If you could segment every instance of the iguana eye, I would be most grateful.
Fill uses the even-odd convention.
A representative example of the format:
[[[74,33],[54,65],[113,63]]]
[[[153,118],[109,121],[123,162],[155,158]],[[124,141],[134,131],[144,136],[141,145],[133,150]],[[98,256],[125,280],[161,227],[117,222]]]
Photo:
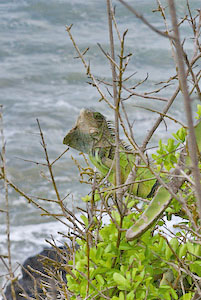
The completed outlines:
[[[98,112],[94,112],[94,118],[97,119],[103,119],[103,118],[102,114]]]

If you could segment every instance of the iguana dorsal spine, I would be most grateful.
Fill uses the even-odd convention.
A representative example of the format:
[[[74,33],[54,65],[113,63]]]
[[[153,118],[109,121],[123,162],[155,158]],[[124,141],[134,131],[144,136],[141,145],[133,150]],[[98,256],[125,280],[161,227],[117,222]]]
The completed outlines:
[[[63,143],[75,149],[88,154],[91,161],[105,177],[109,172],[108,180],[115,185],[116,180],[115,177],[115,165],[114,161],[115,155],[115,144],[114,131],[111,125],[101,113],[86,109],[82,109],[79,115],[75,125],[64,138]],[[138,168],[136,175],[136,181],[148,179],[146,182],[138,183],[134,183],[132,186],[132,193],[141,197],[150,197],[156,186],[156,180],[148,180],[153,177],[149,170],[143,166]],[[125,143],[120,141],[119,153],[120,157],[121,183],[124,184],[135,163],[135,155],[129,151]]]

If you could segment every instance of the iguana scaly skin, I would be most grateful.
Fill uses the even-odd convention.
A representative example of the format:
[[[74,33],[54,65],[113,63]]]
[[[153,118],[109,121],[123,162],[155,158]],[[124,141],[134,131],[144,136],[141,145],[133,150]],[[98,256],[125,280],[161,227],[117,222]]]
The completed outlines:
[[[114,160],[115,154],[115,143],[114,132],[110,124],[101,113],[92,111],[88,109],[82,109],[75,125],[64,138],[63,143],[75,149],[87,154],[92,162],[102,174],[104,176],[108,176],[108,180],[115,185],[116,178],[115,173],[115,164]],[[150,197],[155,189],[156,183],[156,179],[150,180],[153,176],[148,169],[143,166],[137,168],[136,172],[135,181],[144,180],[148,180],[146,181],[132,184],[132,193],[140,197]],[[135,163],[135,155],[127,150],[129,148],[125,146],[123,142],[121,142],[119,149],[121,176],[121,183],[124,184]]]

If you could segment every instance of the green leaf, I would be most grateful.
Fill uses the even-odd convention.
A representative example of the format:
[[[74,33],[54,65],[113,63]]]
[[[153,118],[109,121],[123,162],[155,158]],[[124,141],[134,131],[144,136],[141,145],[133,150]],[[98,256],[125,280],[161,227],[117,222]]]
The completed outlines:
[[[180,140],[183,142],[185,141],[186,135],[187,134],[186,129],[182,127],[183,128],[180,128],[177,132],[177,134]]]
[[[163,237],[159,236],[159,240],[158,249],[161,251],[164,247],[165,249],[166,243]]]
[[[175,253],[178,247],[179,247],[179,243],[177,239],[178,238],[172,238],[170,242],[169,242],[171,246],[174,251]],[[168,245],[167,243],[166,247],[165,256],[168,261],[170,258],[173,254],[173,253],[169,246]]]
[[[130,284],[128,280],[122,275],[118,273],[114,273],[113,275],[113,279],[117,285],[121,287],[126,290],[126,289],[130,289]]]
[[[101,200],[100,195],[98,191],[96,191],[94,195],[94,201],[96,202]]]
[[[166,223],[162,220],[159,220],[157,223],[157,225],[162,226]]]
[[[103,277],[99,274],[95,276],[96,279],[99,284],[103,286],[105,282],[103,278]]]
[[[170,244],[175,252],[176,252],[177,248],[179,247],[179,243],[177,238],[175,238],[177,237],[173,238],[170,240]]]
[[[133,207],[136,202],[137,201],[133,200],[129,202],[127,206],[128,209],[129,207],[129,209]]]
[[[86,227],[87,225],[88,227],[88,219],[85,215],[81,215],[80,217],[84,223]]]
[[[84,202],[90,202],[91,200],[91,196],[87,195],[85,197],[81,197],[81,200]]]
[[[169,137],[167,147],[167,151],[170,152],[174,151],[174,141],[171,137],[170,139]]]
[[[194,255],[199,256],[201,256],[201,245],[199,244],[195,244],[194,249]]]
[[[171,288],[170,292],[173,298],[173,299],[177,300],[178,298],[178,296],[176,292],[173,288]]]
[[[132,271],[132,278],[134,281],[137,271],[139,270],[137,268],[133,268]]]
[[[127,294],[126,299],[127,300],[133,300],[134,298],[134,291],[131,291],[131,292]]]
[[[188,241],[186,244],[187,245],[187,249],[190,253],[194,253],[194,244]]]
[[[125,293],[121,292],[119,294],[119,300],[124,300],[125,298],[124,299],[124,294]]]
[[[187,250],[187,245],[186,244],[182,244],[179,248],[179,252],[178,255],[180,259],[183,257],[185,257]]]
[[[198,261],[194,261],[194,262],[190,264],[190,268],[191,272],[193,272],[197,274],[199,276],[201,276],[201,260],[196,260]]]
[[[179,299],[181,300],[191,300],[193,295],[193,293],[189,292],[191,293],[188,293],[184,295]]]
[[[167,245],[169,244],[166,244],[165,255],[166,260],[169,260],[170,258],[173,254],[169,246]]]
[[[120,246],[119,247],[120,250],[131,250],[134,248],[127,242],[121,242]]]

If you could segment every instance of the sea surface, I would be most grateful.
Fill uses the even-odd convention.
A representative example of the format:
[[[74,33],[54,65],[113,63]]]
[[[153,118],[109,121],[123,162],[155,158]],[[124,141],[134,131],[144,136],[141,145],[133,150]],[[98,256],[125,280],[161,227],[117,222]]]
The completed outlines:
[[[54,190],[50,182],[47,168],[41,164],[46,162],[36,119],[39,119],[51,163],[67,148],[62,143],[63,138],[69,129],[73,126],[81,108],[88,107],[104,113],[108,119],[113,120],[113,113],[104,101],[99,102],[100,96],[94,87],[88,84],[89,80],[83,65],[77,57],[77,54],[67,33],[65,26],[73,25],[71,32],[81,52],[90,47],[85,57],[94,76],[106,82],[111,82],[111,75],[110,64],[97,44],[101,44],[102,48],[107,52],[109,48],[109,43],[106,2],[102,0],[0,0],[0,103],[3,107],[3,126],[6,144],[6,161],[8,178],[19,188],[48,210],[54,213],[60,213],[59,209],[54,202],[44,202],[36,197],[56,199]],[[131,80],[125,83],[128,87],[133,86],[148,77],[143,83],[134,90],[139,93],[149,92],[161,88],[156,83],[168,80],[170,76],[175,76],[175,71],[169,41],[153,32],[137,19],[117,1],[114,1],[117,23],[121,35],[128,28],[125,43],[125,54],[134,53],[128,66],[127,76],[135,73]],[[62,239],[60,232],[67,233],[67,229],[61,224],[50,217],[41,215],[41,210],[32,204],[9,187],[10,224],[11,238],[11,250],[14,267],[18,263],[22,263],[26,257],[35,254],[47,246],[46,240],[53,238],[59,243]],[[70,156],[83,163],[81,156],[74,150],[70,150],[56,162],[53,169],[57,185],[62,198],[68,195],[65,203],[69,209],[76,211],[77,206],[84,207],[81,197],[89,193],[89,185],[79,183],[79,172]],[[156,119],[158,115],[147,110],[136,108],[136,104],[158,110],[163,110],[165,102],[144,99],[137,97],[133,97],[124,102],[133,127],[135,139],[140,144]],[[164,24],[159,12],[153,12],[157,7],[156,1],[147,0],[130,1],[131,5],[135,2],[135,8],[160,30],[164,30]],[[174,122],[167,121],[161,125],[151,141],[151,146],[156,146],[160,137],[165,141],[179,126]],[[186,123],[182,98],[180,94],[169,113],[176,119]],[[0,254],[6,254],[6,221],[4,213],[0,213]],[[185,21],[182,28],[182,37],[186,34],[185,49],[191,56],[193,52],[192,31]],[[155,96],[170,97],[175,89],[176,82]],[[186,15],[186,9],[183,0],[177,0],[178,17]],[[1,182],[0,210],[5,208],[5,200]],[[199,0],[189,1],[194,15],[194,9],[199,7]],[[0,282],[6,272],[0,260]],[[115,32],[116,56],[119,52],[120,46]],[[192,94],[193,102],[195,112],[196,100],[196,95]],[[101,83],[101,87],[107,95],[107,91]],[[167,2],[162,1],[165,7]]]

